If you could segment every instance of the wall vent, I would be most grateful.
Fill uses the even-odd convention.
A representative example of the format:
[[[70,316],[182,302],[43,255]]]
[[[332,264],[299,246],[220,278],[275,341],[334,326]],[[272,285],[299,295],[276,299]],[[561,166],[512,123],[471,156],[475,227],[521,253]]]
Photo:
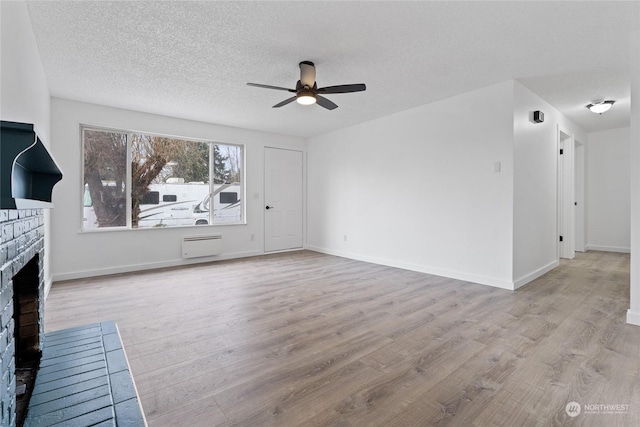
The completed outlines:
[[[193,258],[218,255],[222,253],[223,245],[222,234],[209,234],[207,235],[195,235],[183,236],[182,241],[182,258]]]

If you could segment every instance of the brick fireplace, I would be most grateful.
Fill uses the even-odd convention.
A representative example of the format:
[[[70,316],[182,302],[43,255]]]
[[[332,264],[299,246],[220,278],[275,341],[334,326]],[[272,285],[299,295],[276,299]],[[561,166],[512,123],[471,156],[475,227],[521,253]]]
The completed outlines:
[[[29,364],[37,363],[44,334],[44,276],[43,272],[44,252],[44,219],[42,209],[25,209],[21,210],[0,210],[0,361],[0,426],[15,426],[17,422],[16,413],[18,400],[16,396],[16,386],[17,382],[16,367],[19,371]]]

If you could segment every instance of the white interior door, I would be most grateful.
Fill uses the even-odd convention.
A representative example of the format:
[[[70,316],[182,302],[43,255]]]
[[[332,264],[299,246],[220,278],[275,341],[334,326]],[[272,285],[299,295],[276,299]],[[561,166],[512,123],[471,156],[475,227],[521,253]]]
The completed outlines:
[[[560,238],[558,244],[558,252],[559,258],[573,259],[575,256],[575,224],[574,165],[574,139],[573,135],[566,134],[558,128],[558,147],[561,153],[558,158],[558,234]]]
[[[270,148],[265,148],[265,252],[279,251],[290,249],[303,248],[303,153],[299,151]]]

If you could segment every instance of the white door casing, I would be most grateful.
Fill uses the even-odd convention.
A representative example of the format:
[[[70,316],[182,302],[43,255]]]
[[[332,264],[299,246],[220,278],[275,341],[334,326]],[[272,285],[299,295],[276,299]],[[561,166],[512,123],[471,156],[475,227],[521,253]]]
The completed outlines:
[[[574,247],[575,251],[584,252],[586,245],[586,214],[585,209],[586,205],[585,192],[585,145],[576,140],[574,154],[574,166],[575,216],[575,232]]]
[[[557,133],[558,149],[558,214],[558,258],[574,259],[575,255],[575,220],[574,155],[575,141],[574,136],[564,132],[558,127]],[[560,236],[562,236],[562,240],[560,242]]]
[[[269,252],[300,248],[303,246],[303,153],[299,151],[271,148],[266,147],[265,152],[265,208],[264,213],[265,229],[265,252]]]

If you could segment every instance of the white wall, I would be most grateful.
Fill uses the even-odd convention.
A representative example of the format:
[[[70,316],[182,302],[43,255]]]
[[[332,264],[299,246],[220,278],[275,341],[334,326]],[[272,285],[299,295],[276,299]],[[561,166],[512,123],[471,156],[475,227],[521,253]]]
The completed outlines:
[[[52,213],[53,254],[52,263],[54,280],[59,280],[120,272],[255,255],[263,254],[263,158],[265,146],[305,149],[304,139],[167,117],[53,98],[51,106],[51,129],[53,153],[65,174],[64,180],[54,188],[56,208]],[[144,131],[170,135],[214,140],[218,142],[245,144],[247,225],[205,226],[179,228],[128,230],[104,232],[79,232],[82,220],[81,144],[79,128],[80,124]],[[188,234],[201,233],[207,230],[223,234],[224,252],[221,256],[188,260],[181,259],[181,237]]]
[[[0,41],[0,61],[1,65],[0,80],[0,118],[5,121],[33,123],[38,134],[44,144],[50,147],[50,96],[47,82],[32,29],[30,19],[26,5],[24,1],[12,2],[1,1],[0,6]],[[44,262],[45,284],[46,295],[51,285],[51,264],[50,260],[51,246],[49,211],[45,209],[45,258]]]
[[[0,3],[1,29],[1,92],[0,113],[2,120],[10,121],[34,123],[41,139],[45,145],[49,144],[50,96],[46,78],[39,54],[25,2],[4,2]]]
[[[588,139],[586,133],[549,104],[515,80],[502,83],[338,131],[309,139],[308,148],[308,249],[511,289],[519,287],[540,276],[558,264],[558,129],[580,141]],[[536,109],[545,112],[545,123],[533,123],[532,114]],[[495,163],[500,163],[501,172],[494,172]]]
[[[513,201],[512,100],[513,82],[509,81],[313,138],[308,141],[308,213],[307,248],[318,251],[506,288],[512,288],[512,209]],[[495,162],[501,162],[501,173],[494,172]]]
[[[621,128],[590,133],[588,137],[587,176],[587,189],[588,193],[587,202],[587,249],[621,252],[630,252],[630,246],[630,144],[630,128]]]
[[[558,262],[558,193],[557,189],[558,169],[558,157],[557,132],[558,128],[567,135],[573,135],[580,141],[586,140],[586,133],[549,104],[517,81],[514,83],[513,120],[514,168],[513,233],[513,277],[516,288],[540,276],[556,266]],[[534,123],[531,118],[532,111],[541,110],[545,115],[544,123]],[[572,156],[572,147],[566,147],[566,156]]]
[[[627,313],[627,322],[636,325],[640,325],[640,30],[635,30],[631,36],[630,68],[631,84],[631,115],[630,138],[630,167],[631,187],[630,191],[631,205],[631,240],[630,244],[631,250],[630,304],[630,308]]]

